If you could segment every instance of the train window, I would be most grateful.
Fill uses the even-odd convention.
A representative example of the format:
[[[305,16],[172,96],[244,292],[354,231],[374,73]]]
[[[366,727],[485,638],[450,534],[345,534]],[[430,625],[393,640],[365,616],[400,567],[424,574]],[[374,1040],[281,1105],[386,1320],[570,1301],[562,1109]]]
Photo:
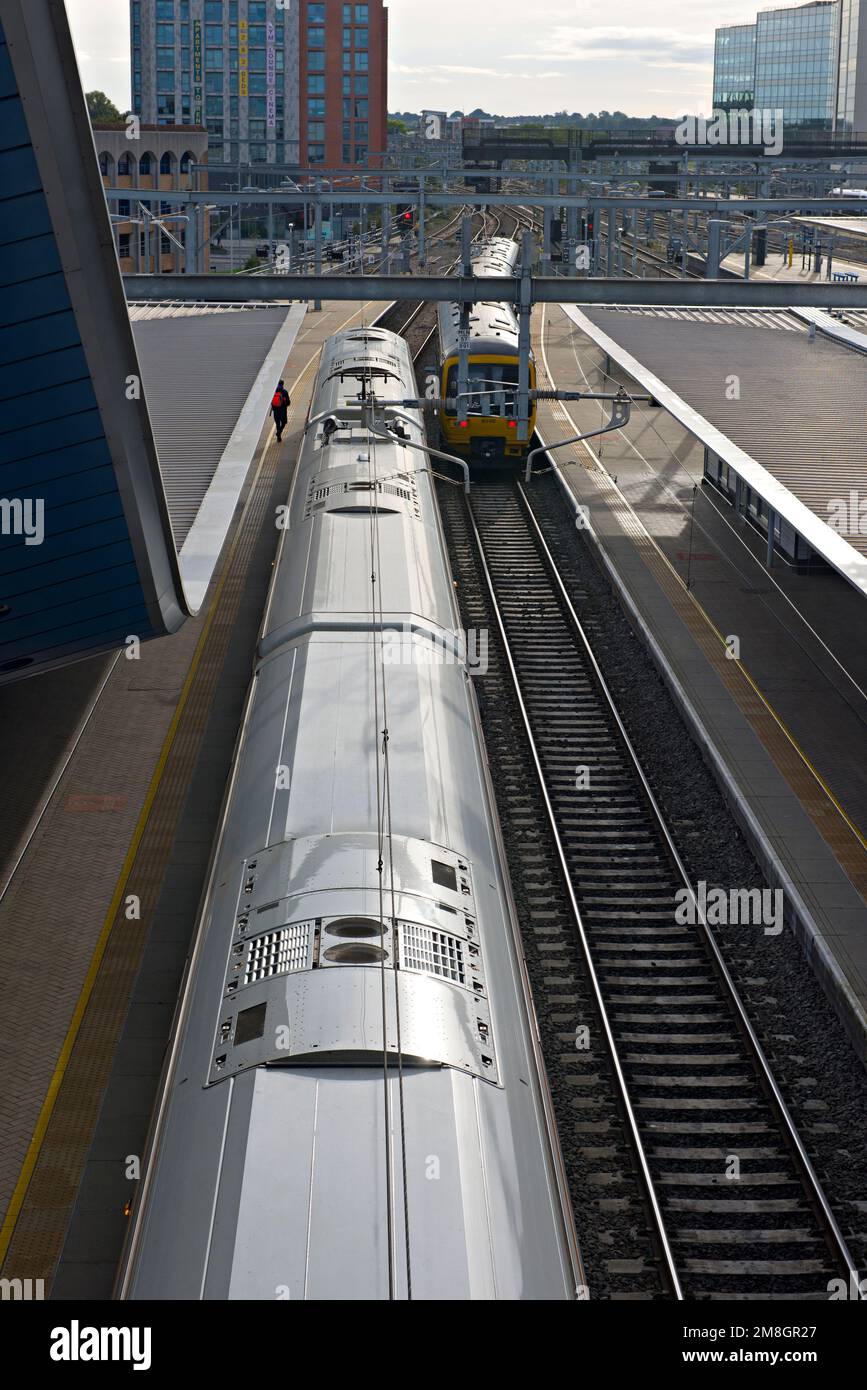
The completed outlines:
[[[457,891],[457,878],[455,870],[449,865],[441,861],[431,860],[433,881],[439,886],[445,887],[453,891]]]
[[[495,363],[471,359],[469,365],[468,385],[469,394],[464,413],[485,416],[511,416],[515,415],[518,380],[518,366],[507,363]],[[448,399],[455,399],[458,391],[458,365],[450,366],[445,394]]]
[[[236,1046],[261,1038],[264,1033],[264,1027],[267,1003],[265,1002],[239,1012],[236,1024],[234,1042]]]

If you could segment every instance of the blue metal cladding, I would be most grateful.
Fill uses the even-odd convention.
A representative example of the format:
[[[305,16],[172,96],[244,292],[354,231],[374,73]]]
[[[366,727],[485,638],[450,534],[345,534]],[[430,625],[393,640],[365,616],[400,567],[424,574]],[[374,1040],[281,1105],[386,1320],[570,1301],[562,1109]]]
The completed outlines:
[[[114,468],[71,303],[3,30],[0,24],[0,680],[80,654],[117,647],[132,633],[144,640],[154,634],[134,556]],[[40,538],[40,509],[45,533]]]

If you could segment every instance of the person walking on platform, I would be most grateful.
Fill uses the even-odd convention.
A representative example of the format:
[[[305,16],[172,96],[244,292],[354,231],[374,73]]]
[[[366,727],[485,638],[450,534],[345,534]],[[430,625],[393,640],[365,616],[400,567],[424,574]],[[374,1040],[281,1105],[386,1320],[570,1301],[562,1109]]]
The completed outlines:
[[[271,405],[271,412],[274,418],[278,443],[282,441],[282,434],[286,427],[288,418],[288,412],[291,402],[289,394],[285,388],[284,382],[281,378],[273,397]]]

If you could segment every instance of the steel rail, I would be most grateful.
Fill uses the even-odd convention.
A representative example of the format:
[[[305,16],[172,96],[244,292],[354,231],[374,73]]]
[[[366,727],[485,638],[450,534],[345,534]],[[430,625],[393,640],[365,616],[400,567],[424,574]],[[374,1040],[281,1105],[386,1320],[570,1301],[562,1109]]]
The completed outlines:
[[[546,566],[562,600],[573,629],[583,648],[600,691],[618,730],[672,864],[695,905],[701,938],[708,949],[727,998],[734,1009],[737,1021],[785,1138],[794,1154],[807,1195],[822,1223],[831,1249],[846,1271],[848,1279],[858,1285],[860,1277],[855,1263],[775,1078],[768,1060],[701,906],[697,899],[687,871],[598,662],[584,628],[575,610],[523,486],[518,482],[516,486]],[[473,525],[481,553],[481,541],[473,518]],[[546,805],[551,812],[547,792],[543,789]],[[534,744],[533,755],[542,780]],[[485,564],[486,578],[491,589],[491,581]],[[528,718],[521,702],[525,725]],[[502,626],[497,607],[498,623]]]
[[[428,301],[422,300],[400,327],[394,330],[399,336],[403,336],[407,330],[428,305]],[[460,213],[431,237],[431,243],[435,240],[444,239],[454,226],[466,213],[466,209],[462,209]],[[383,321],[397,306],[401,301],[395,298],[374,321],[374,326],[381,326]],[[469,216],[482,216],[482,227],[473,237],[473,243],[486,231],[486,215],[470,212]],[[450,272],[456,267],[457,261],[452,261],[447,268]],[[496,218],[498,226],[500,220]],[[429,341],[429,336],[424,345]]]
[[[602,1024],[610,1056],[614,1069],[630,1135],[660,1247],[667,1280],[674,1298],[682,1302],[684,1296],[646,1154],[620,1059],[619,1053],[592,955],[581,912],[572,882],[571,873],[548,790],[540,756],[523,696],[516,667],[483,545],[472,510],[467,503],[469,523],[476,543],[477,555],[484,577],[535,770],[565,888],[588,973],[595,1002]]]

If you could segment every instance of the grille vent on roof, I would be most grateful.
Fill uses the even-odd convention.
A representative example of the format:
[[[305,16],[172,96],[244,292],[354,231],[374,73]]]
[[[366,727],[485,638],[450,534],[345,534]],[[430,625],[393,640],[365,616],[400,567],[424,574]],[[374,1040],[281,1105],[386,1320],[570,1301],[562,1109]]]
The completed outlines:
[[[406,922],[400,924],[400,959],[402,967],[438,976],[463,986],[467,984],[465,964],[466,943],[458,937],[422,924]]]
[[[305,520],[315,512],[325,510],[332,499],[343,501],[348,495],[359,504],[375,489],[364,479],[353,479],[321,484],[314,478],[310,482],[305,513]],[[396,481],[378,481],[375,486],[377,495],[395,497],[409,504],[416,518],[421,518],[416,481],[411,475],[401,475]]]
[[[308,968],[310,934],[313,923],[305,921],[292,924],[254,938],[250,941],[243,982],[244,986],[274,976]]]

